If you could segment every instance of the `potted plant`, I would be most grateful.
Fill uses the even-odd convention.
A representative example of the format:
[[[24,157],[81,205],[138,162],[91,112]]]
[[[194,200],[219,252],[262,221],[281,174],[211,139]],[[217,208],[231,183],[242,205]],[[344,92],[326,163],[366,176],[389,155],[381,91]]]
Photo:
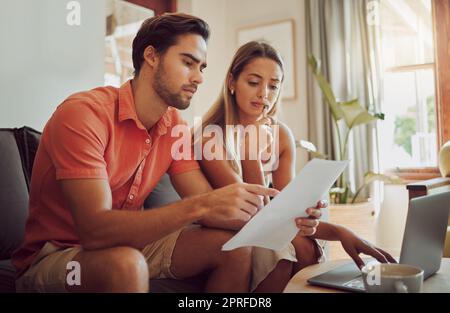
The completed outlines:
[[[392,175],[385,175],[370,171],[365,173],[363,182],[353,194],[343,174],[339,177],[334,186],[330,191],[330,201],[329,220],[333,223],[343,225],[351,229],[363,237],[370,241],[375,242],[377,235],[376,231],[377,227],[378,219],[375,215],[376,208],[379,204],[363,201],[356,203],[359,196],[362,190],[375,181],[382,181],[389,184],[397,184],[403,182],[399,177]],[[320,66],[317,60],[311,55],[308,61],[313,74],[322,92],[323,97],[331,113],[337,136],[338,151],[337,156],[337,160],[345,160],[348,156],[348,141],[353,129],[359,126],[368,124],[378,120],[384,120],[384,113],[371,113],[359,103],[358,99],[342,102],[337,100],[329,83],[325,78],[320,71]],[[310,153],[312,157],[319,158],[328,159],[329,157],[319,152],[313,143],[304,140],[297,142],[297,146],[306,150]],[[329,250],[329,256],[336,259],[346,257],[339,244],[331,242]]]
[[[341,102],[337,100],[329,83],[325,78],[320,71],[320,64],[314,56],[310,56],[308,62],[314,76],[322,92],[323,97],[330,110],[335,127],[337,136],[338,152],[338,160],[345,160],[348,156],[348,141],[352,130],[356,127],[368,124],[378,120],[384,120],[384,113],[371,113],[364,107],[360,104],[358,99]],[[330,198],[333,203],[338,204],[347,204],[351,198],[351,203],[355,203],[358,196],[363,189],[372,182],[379,180],[389,183],[397,183],[401,180],[397,176],[385,175],[369,171],[365,174],[363,183],[353,195],[348,183],[345,178],[344,173],[339,177],[334,187],[330,191]],[[318,152],[315,146],[311,142],[301,141],[297,144],[311,153],[313,157],[327,159],[328,157]],[[340,130],[344,130],[343,134]]]

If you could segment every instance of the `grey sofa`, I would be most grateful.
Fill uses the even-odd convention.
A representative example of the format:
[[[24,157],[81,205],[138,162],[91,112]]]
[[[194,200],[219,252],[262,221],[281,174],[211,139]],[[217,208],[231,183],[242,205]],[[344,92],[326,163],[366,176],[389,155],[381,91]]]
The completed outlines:
[[[40,139],[40,133],[28,127],[11,129],[0,129],[0,293],[15,292],[15,269],[12,265],[10,260],[12,252],[20,245],[23,239],[25,223],[28,212],[28,198],[29,186],[34,158]],[[150,280],[150,286],[151,292],[202,292],[204,285],[205,277],[200,276],[181,281],[166,279]],[[145,207],[158,207],[179,199],[178,195],[171,185],[169,178],[166,174],[146,200]]]

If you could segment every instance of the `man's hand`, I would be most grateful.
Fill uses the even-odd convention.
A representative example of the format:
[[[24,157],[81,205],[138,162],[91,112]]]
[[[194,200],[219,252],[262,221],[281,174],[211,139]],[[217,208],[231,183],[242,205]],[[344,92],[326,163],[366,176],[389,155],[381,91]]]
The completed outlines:
[[[328,205],[326,200],[322,200],[317,203],[316,207],[307,208],[306,212],[310,217],[301,217],[296,219],[296,224],[299,229],[299,235],[304,236],[313,236],[316,232],[319,224],[319,220],[322,215],[321,209],[327,207]]]
[[[388,253],[381,249],[374,246],[368,242],[362,239],[348,229],[343,227],[339,227],[337,233],[340,241],[344,249],[347,253],[354,261],[360,270],[365,264],[359,256],[362,253],[373,257],[377,260],[382,263],[397,263],[395,259]]]
[[[275,196],[280,192],[275,189],[264,187],[260,185],[243,183],[236,183],[207,193],[200,196],[201,205],[210,210],[206,217],[215,219],[220,218],[230,220],[238,220],[244,222],[249,221],[264,205],[262,198],[265,196]]]

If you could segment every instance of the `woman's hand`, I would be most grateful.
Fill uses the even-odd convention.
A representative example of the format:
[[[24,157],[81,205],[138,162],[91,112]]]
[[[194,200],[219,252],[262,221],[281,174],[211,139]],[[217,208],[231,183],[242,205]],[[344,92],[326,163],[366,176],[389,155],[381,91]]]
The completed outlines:
[[[307,208],[306,213],[310,216],[306,217],[301,217],[296,219],[296,224],[299,229],[299,236],[313,236],[316,232],[319,224],[319,220],[322,215],[321,209],[326,208],[328,204],[326,200],[322,200],[317,203],[316,207]]]
[[[272,151],[272,144],[274,143],[273,132],[271,126],[273,121],[268,117],[263,117],[251,125],[256,127],[256,131],[253,139],[249,132],[246,132],[244,139],[245,154],[246,159],[250,159],[250,155],[254,158],[255,155],[259,161],[265,156],[270,156]],[[251,151],[256,150],[257,151]]]
[[[353,259],[357,266],[361,269],[365,264],[363,260],[358,256],[362,253],[373,257],[377,260],[382,263],[397,263],[395,259],[388,253],[381,249],[374,246],[370,243],[363,239],[359,237],[354,233],[348,229],[343,227],[338,227],[337,235],[344,249],[349,256]]]

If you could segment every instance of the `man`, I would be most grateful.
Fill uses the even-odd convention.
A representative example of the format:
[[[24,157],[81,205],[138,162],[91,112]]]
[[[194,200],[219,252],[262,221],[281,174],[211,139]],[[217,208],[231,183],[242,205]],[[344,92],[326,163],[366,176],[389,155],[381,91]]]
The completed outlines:
[[[206,292],[248,292],[251,269],[251,248],[242,248],[227,252],[221,252],[221,246],[233,236],[233,231],[189,226],[196,222],[205,225],[221,226],[236,220],[247,221],[262,207],[262,196],[276,196],[276,190],[248,184],[237,184],[213,191],[194,160],[175,161],[171,155],[171,146],[176,139],[171,137],[171,127],[183,123],[176,109],[186,109],[203,78],[203,70],[206,66],[206,42],[209,36],[208,25],[200,19],[184,14],[168,14],[145,20],[133,43],[133,61],[136,76],[120,88],[104,87],[72,95],[60,105],[45,126],[35,160],[30,193],[30,211],[23,245],[14,253],[13,262],[18,270],[17,291],[148,292],[150,278],[186,278],[206,271],[210,272],[206,285]],[[184,200],[153,210],[141,210],[145,198],[167,170],[177,191]],[[79,284],[68,284],[66,278],[68,264],[77,261],[81,268]],[[315,222],[305,222],[304,233],[314,233]],[[311,210],[312,217],[320,217],[320,210]]]

